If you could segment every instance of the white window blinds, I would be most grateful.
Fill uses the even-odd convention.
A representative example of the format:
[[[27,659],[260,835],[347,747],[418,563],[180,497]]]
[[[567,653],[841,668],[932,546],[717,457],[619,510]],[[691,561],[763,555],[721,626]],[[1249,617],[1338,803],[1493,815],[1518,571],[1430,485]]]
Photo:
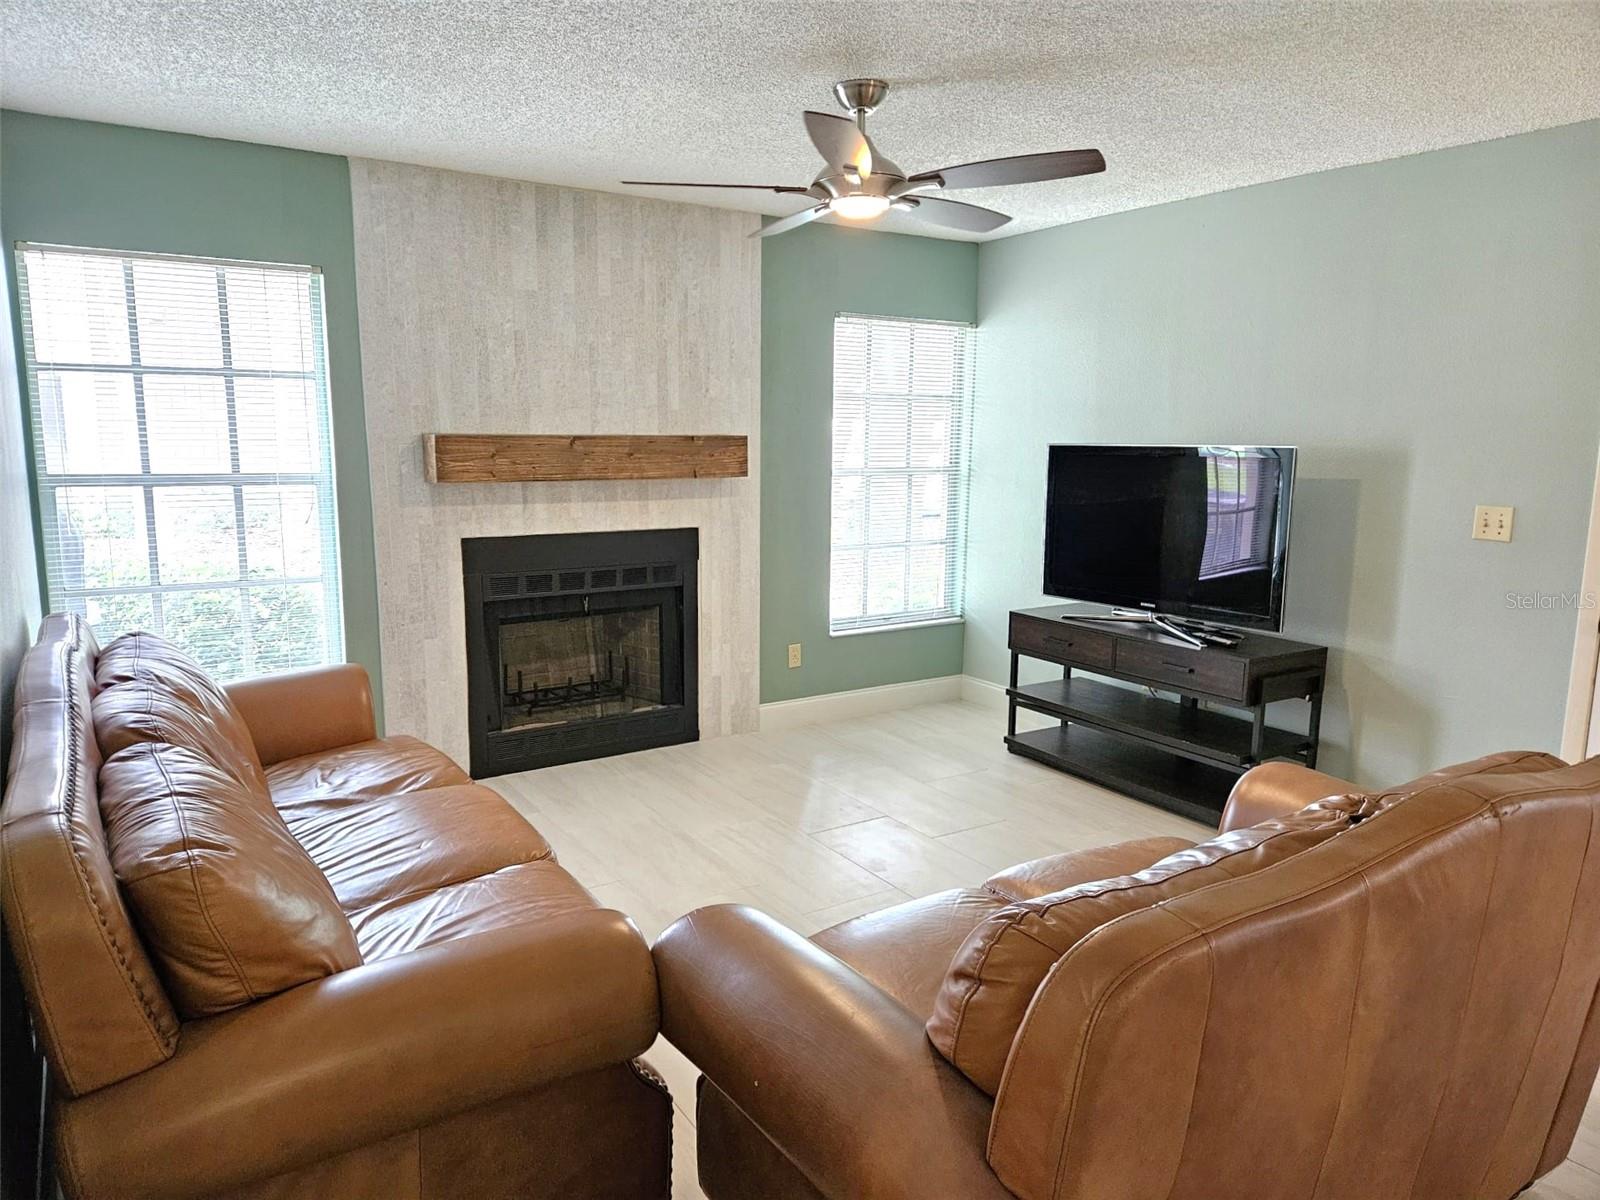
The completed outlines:
[[[321,275],[315,268],[18,245],[18,285],[50,608],[84,614],[102,642],[129,629],[151,630],[181,645],[221,680],[331,662],[343,657],[340,593]]]
[[[973,329],[965,324],[843,314],[835,319],[830,590],[830,632],[837,634],[950,619],[960,616],[973,339]]]
[[[1207,525],[1199,578],[1209,579],[1267,568],[1272,553],[1280,468],[1279,459],[1247,452],[1208,448],[1204,450],[1207,474]]]

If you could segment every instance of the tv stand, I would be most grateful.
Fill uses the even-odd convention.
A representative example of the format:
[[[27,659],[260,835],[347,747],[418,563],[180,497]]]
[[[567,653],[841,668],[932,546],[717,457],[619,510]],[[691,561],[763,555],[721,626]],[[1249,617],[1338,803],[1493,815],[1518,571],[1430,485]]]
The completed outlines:
[[[1059,605],[1010,613],[1007,748],[1012,752],[1214,826],[1233,784],[1246,769],[1270,759],[1289,759],[1316,766],[1328,649],[1257,633],[1238,633],[1235,645],[1191,644],[1142,611],[1128,616],[1088,606]],[[1266,724],[1268,706],[1283,700],[1309,703],[1304,733]],[[1061,677],[1024,685],[1019,680],[1019,663],[1024,656],[1060,666]],[[1018,711],[1034,712],[1053,719],[1051,726],[1018,732]]]

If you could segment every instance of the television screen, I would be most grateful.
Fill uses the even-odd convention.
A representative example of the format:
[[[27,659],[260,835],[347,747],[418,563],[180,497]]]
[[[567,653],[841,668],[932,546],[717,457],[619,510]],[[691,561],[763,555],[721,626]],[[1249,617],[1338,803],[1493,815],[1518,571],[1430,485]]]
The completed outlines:
[[[1287,447],[1051,445],[1046,511],[1044,591],[1056,596],[1270,630],[1281,628],[1295,450]]]

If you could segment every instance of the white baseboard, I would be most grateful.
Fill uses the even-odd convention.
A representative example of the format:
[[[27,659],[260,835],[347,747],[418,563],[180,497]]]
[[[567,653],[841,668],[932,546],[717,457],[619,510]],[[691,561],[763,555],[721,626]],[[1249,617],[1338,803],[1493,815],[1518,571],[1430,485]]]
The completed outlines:
[[[993,712],[1000,721],[1002,729],[1008,706],[1007,690],[1004,685],[964,674],[961,678],[961,700],[983,707]],[[1051,726],[1058,723],[1056,719],[1028,710],[1019,710],[1017,716],[1017,727],[1020,732]]]
[[[841,720],[930,703],[945,702],[964,698],[964,677],[959,675],[934,678],[766,703],[760,705],[760,729],[764,732],[793,728],[826,721]]]
[[[1006,689],[1004,685],[969,675],[960,676],[961,687],[960,698],[965,702],[978,704],[1003,711],[1007,703]]]

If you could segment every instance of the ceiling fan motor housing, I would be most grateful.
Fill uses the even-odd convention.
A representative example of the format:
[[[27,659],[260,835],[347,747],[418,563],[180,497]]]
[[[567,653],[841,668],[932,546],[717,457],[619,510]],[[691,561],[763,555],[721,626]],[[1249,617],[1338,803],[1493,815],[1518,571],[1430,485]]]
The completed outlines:
[[[904,177],[896,167],[891,171],[875,171],[867,176],[841,174],[837,167],[828,166],[814,179],[811,194],[828,199],[852,195],[870,195],[891,198],[895,187],[904,182]],[[818,193],[826,193],[825,198]]]

